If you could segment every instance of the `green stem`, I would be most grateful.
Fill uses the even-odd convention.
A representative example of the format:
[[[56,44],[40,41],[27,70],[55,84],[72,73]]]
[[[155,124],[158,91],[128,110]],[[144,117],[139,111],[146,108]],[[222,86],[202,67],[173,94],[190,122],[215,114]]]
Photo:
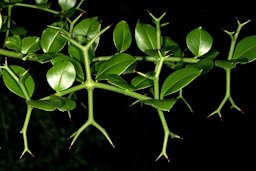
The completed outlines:
[[[23,135],[24,149],[20,157],[20,159],[23,157],[26,152],[27,152],[33,156],[34,158],[34,156],[30,150],[29,150],[27,138],[27,130],[31,115],[32,111],[33,108],[31,106],[27,105],[27,110],[26,117],[24,122],[23,127],[21,131],[22,135]]]
[[[46,8],[44,8],[39,6],[28,4],[20,3],[16,3],[12,5],[16,6],[29,8],[36,9],[48,12],[49,13],[51,13],[57,15],[61,13],[61,12]]]
[[[0,55],[1,55],[14,58],[22,59],[23,55],[24,54],[16,52],[3,49],[0,49]]]
[[[164,58],[164,62],[177,62],[192,63],[196,63],[200,61],[200,59],[191,58],[187,57],[176,57],[170,56],[172,57],[168,57]],[[159,60],[159,56],[149,56],[145,57],[139,56],[134,56],[138,61],[155,62],[158,60]],[[97,57],[93,58],[92,62],[96,62],[109,60],[112,56],[99,56],[101,57]]]
[[[31,115],[32,111],[33,108],[31,106],[27,105],[27,111],[25,119],[21,133],[23,134],[24,148],[24,149],[20,157],[21,158],[23,157],[26,152],[27,152],[33,156],[34,156],[31,151],[30,151],[28,147],[27,134],[27,130]],[[19,77],[18,78],[15,74],[9,67],[6,62],[3,68],[7,71],[16,82],[20,88],[22,92],[23,93],[26,100],[30,100],[30,97],[28,92],[24,84]]]
[[[136,92],[131,91],[127,89],[122,89],[118,87],[113,86],[108,84],[98,82],[94,82],[94,86],[95,88],[99,88],[102,89],[107,90],[118,93],[128,96],[132,97],[139,100],[146,100],[151,99],[150,97],[140,94]]]

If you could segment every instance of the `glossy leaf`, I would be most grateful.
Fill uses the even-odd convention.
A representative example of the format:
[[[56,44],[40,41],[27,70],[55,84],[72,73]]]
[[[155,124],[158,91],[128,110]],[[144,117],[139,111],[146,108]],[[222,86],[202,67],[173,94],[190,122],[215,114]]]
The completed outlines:
[[[20,79],[19,81],[23,83],[28,93],[29,97],[32,97],[35,87],[34,81],[30,74],[27,71],[27,70],[22,67],[15,65],[10,65],[9,67],[12,71],[18,77],[20,77]],[[2,75],[5,86],[12,92],[17,95],[23,98],[25,98],[25,96],[22,91],[19,85],[16,81],[10,74],[10,73],[5,70],[4,69]]]
[[[84,81],[84,74],[83,67],[82,67],[80,62],[79,62],[75,59],[63,54],[59,54],[59,55],[52,59],[51,60],[51,61],[53,65],[58,62],[65,61],[69,61],[74,65],[76,72],[77,76],[76,79],[81,82]]]
[[[55,63],[48,71],[46,77],[47,75],[47,80],[49,84],[54,90],[58,92],[69,88],[70,87],[71,87],[74,82],[76,78],[76,71],[74,65],[69,61],[62,61]]]
[[[188,48],[194,55],[198,57],[203,55],[207,53],[211,48],[213,43],[213,40],[211,36],[208,32],[204,30],[200,27],[198,28],[197,28],[188,33],[187,37],[186,38],[186,43]]]
[[[114,44],[118,52],[121,53],[125,51],[130,47],[132,40],[132,35],[129,26],[126,22],[127,21],[120,21],[116,26],[113,33],[113,38]]]
[[[84,60],[82,52],[79,48],[72,44],[71,43],[68,47],[68,52],[71,57],[78,60],[79,62],[84,63]]]
[[[42,49],[44,53],[56,53],[62,50],[64,47],[66,43],[66,39],[61,36],[60,31],[52,28],[46,28],[43,32],[41,36],[41,39],[40,44]]]
[[[121,76],[112,74],[110,75],[109,75],[107,79],[110,84],[114,85],[123,89],[127,89],[132,91],[133,90],[132,86],[129,85]]]
[[[138,48],[142,51],[146,53],[146,51],[151,50],[157,49],[157,42],[156,29],[150,25],[149,24],[145,24],[140,22],[137,22],[135,30],[135,38]]]
[[[153,99],[141,101],[146,105],[149,105],[156,108],[161,110],[164,111],[170,111],[170,110],[176,102],[177,100],[173,98],[174,99],[165,99],[161,100]]]
[[[76,4],[76,0],[58,0],[58,3],[63,11],[69,10],[69,9],[73,8]]]
[[[93,18],[88,18],[84,19],[77,24],[75,26],[73,30],[73,36],[85,36],[89,39],[92,39],[100,30],[101,26],[99,20],[98,22],[98,17],[91,17]]]
[[[202,71],[196,68],[192,68],[188,67],[189,68],[184,68],[176,71],[169,75],[164,82],[162,86],[161,92],[160,94],[161,98],[165,97],[166,96],[174,93],[178,91],[190,83],[196,78],[199,76]]]
[[[35,52],[39,50],[40,48],[40,38],[35,36],[29,36],[31,37],[26,37],[22,39],[21,48],[21,53],[26,54]]]
[[[104,62],[100,67],[98,72],[96,76],[96,79],[99,80],[107,79],[109,74],[114,74],[119,75],[121,74],[128,68],[137,61],[136,60],[133,56],[125,53],[121,53],[114,56],[107,61]]]
[[[64,111],[71,110],[75,109],[76,105],[75,101],[72,100],[64,97],[53,96],[53,95],[48,98],[50,99],[42,100],[28,100],[27,103],[28,104],[33,107],[41,110],[48,111],[53,111],[57,109],[64,112]]]
[[[13,50],[17,52],[20,52],[21,50],[21,40],[20,36],[16,35],[11,36],[13,37],[8,37],[5,42],[6,47]]]
[[[256,58],[256,35],[251,36],[247,37],[238,42],[233,55],[233,59],[236,59],[247,58],[247,62],[244,63],[246,63],[254,61]]]
[[[150,87],[154,86],[153,85],[153,81],[140,75],[139,75],[135,77],[134,77],[131,82],[131,84],[135,89],[136,90],[144,89]]]

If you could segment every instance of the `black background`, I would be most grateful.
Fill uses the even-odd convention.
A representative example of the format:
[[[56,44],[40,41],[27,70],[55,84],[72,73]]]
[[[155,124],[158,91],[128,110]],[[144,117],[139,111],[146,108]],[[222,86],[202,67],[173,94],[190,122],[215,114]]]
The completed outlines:
[[[91,151],[86,151],[87,155],[94,154],[95,158],[112,170],[143,171],[188,170],[215,170],[226,169],[230,170],[237,169],[245,171],[255,169],[255,125],[255,79],[256,67],[254,63],[239,65],[232,73],[232,81],[231,94],[236,103],[244,112],[243,114],[233,109],[229,109],[230,105],[228,101],[222,111],[223,122],[216,115],[207,119],[208,115],[217,108],[225,94],[225,72],[221,69],[215,68],[209,73],[198,78],[190,85],[184,89],[184,96],[190,103],[195,111],[191,114],[185,104],[179,101],[170,112],[165,114],[171,130],[184,139],[170,139],[168,145],[167,152],[170,162],[162,158],[156,162],[155,160],[161,151],[163,136],[163,131],[157,113],[149,107],[129,106],[135,99],[100,90],[95,90],[95,118],[109,133],[116,147],[114,150],[105,140],[103,147],[92,146]],[[163,29],[163,34],[170,36],[180,44],[185,47],[185,37],[189,31],[197,27],[201,26],[213,36],[215,48],[220,51],[219,59],[226,59],[230,42],[228,35],[224,33],[222,29],[226,29],[230,31],[236,31],[236,18],[243,22],[251,18],[250,23],[241,31],[240,37],[248,36],[256,33],[255,11],[251,2],[243,1],[238,4],[234,2],[214,1],[177,1],[158,0],[154,1],[140,0],[110,0],[106,1],[100,0],[89,0],[84,4],[87,12],[84,17],[98,16],[102,23],[103,27],[125,19],[133,29],[138,20],[152,24],[147,10],[158,16],[167,11],[164,21],[171,23]],[[106,55],[116,53],[111,38],[111,33],[107,31],[102,37],[97,55]],[[47,15],[36,16],[35,21],[39,29],[42,21],[53,20]],[[74,114],[73,123],[81,124],[86,118],[85,112],[83,117],[78,113]],[[16,16],[20,22],[27,22],[25,14]],[[80,136],[78,141],[83,141],[86,136],[86,132]],[[135,48],[130,50],[131,54],[141,53]],[[31,32],[37,33],[37,29],[31,29]],[[33,157],[32,161],[38,159]],[[65,157],[61,162],[65,162]]]

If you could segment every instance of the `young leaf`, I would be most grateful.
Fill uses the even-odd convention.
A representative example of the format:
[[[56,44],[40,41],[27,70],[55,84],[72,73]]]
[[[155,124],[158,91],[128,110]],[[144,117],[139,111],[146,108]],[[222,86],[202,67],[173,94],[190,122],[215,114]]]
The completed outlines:
[[[119,53],[121,53],[125,51],[130,47],[132,40],[132,35],[129,26],[126,22],[127,21],[120,21],[116,26],[113,33],[113,38],[114,44],[117,49]]]
[[[60,31],[52,28],[46,28],[43,32],[41,36],[41,42],[40,40],[41,47],[45,54],[46,53],[56,53],[63,49],[66,43],[66,39],[61,36]]]
[[[136,90],[144,89],[149,87],[153,86],[153,81],[140,75],[139,75],[135,77],[134,77],[131,82],[131,84],[135,89]]]
[[[40,49],[40,43],[39,45],[40,38],[35,36],[29,36],[31,37],[26,37],[22,39],[21,46],[21,53],[26,54],[35,52]]]
[[[69,61],[61,61],[56,63],[55,63],[52,68],[49,69],[46,76],[47,76],[47,80],[49,84],[54,90],[58,92],[66,89],[72,86],[72,85],[76,78],[76,71],[74,65]]]
[[[213,40],[211,36],[208,32],[204,30],[200,27],[198,28],[197,28],[188,33],[187,37],[186,38],[186,43],[189,50],[197,57],[201,56],[205,54],[211,49],[213,42]]]
[[[246,63],[254,61],[256,58],[256,35],[254,35],[252,36],[246,37],[240,41],[238,42],[233,55],[233,59],[247,58],[247,62],[244,63]]]
[[[141,101],[146,105],[149,105],[154,107],[163,111],[167,111],[169,112],[170,110],[176,102],[178,100],[173,98],[171,99],[165,99],[161,100],[153,99]]]
[[[112,74],[110,75],[108,75],[108,81],[109,83],[114,85],[123,89],[127,89],[132,91],[133,90],[132,86],[129,85],[121,76]]]
[[[176,71],[169,75],[164,82],[162,86],[161,92],[160,94],[161,98],[165,97],[166,96],[174,93],[178,91],[182,88],[189,84],[191,82],[196,78],[199,76],[202,71],[196,68],[192,68],[188,67],[189,68],[184,68]]]
[[[62,10],[65,11],[70,9],[74,7],[76,3],[76,0],[58,0],[58,2]]]
[[[16,35],[11,36],[13,37],[8,37],[6,41],[5,42],[6,47],[10,49],[17,51],[15,52],[20,52],[21,50],[21,40],[20,36]]]
[[[28,92],[29,97],[32,97],[35,87],[34,81],[30,74],[26,72],[28,71],[22,67],[15,65],[11,65],[9,66],[12,71],[13,72],[14,72],[17,77],[21,77],[23,74],[22,80],[21,82],[23,83],[25,87],[27,92]],[[9,90],[15,94],[23,98],[25,98],[25,96],[22,91],[19,85],[16,81],[10,74],[10,73],[5,70],[4,69],[2,75],[4,83]],[[24,74],[25,72],[25,76]]]
[[[150,25],[148,24],[144,24],[140,22],[137,22],[135,30],[135,39],[138,47],[141,51],[146,52],[148,50],[153,50],[157,49],[157,42],[156,29]],[[162,39],[161,40],[162,42]]]
[[[136,59],[132,56],[128,54],[124,53],[123,53],[113,56],[112,58],[107,61],[106,61],[101,65],[97,74],[96,77],[97,80],[102,80],[107,79],[109,74],[114,74],[119,75],[121,74],[134,63],[136,62]]]

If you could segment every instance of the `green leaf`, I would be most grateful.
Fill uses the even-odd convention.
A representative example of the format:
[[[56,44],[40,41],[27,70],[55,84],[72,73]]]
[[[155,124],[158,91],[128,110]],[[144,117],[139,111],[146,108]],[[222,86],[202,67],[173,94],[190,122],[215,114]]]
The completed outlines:
[[[194,64],[187,64],[186,67],[194,67],[200,69],[198,70],[202,70],[201,75],[205,74],[209,72],[213,69],[214,65],[214,61],[210,59],[206,58],[204,59],[203,59],[198,62]]]
[[[48,1],[49,0],[35,0],[36,4],[46,4]]]
[[[211,49],[213,42],[213,40],[211,36],[208,32],[204,30],[200,27],[198,28],[197,28],[188,33],[187,37],[186,38],[186,43],[189,50],[197,57],[201,56],[205,54]]]
[[[26,103],[32,107],[42,110],[47,111],[55,111],[53,110],[57,109],[57,107],[61,105],[61,101],[57,99],[50,99],[46,100],[30,100],[26,102]]]
[[[25,37],[27,34],[27,32],[25,28],[23,27],[12,27],[14,28],[10,28],[12,29],[10,30],[13,35],[19,35],[21,37]]]
[[[184,56],[183,55],[182,49],[179,47],[178,43],[173,40],[169,37],[164,37],[163,40],[162,50],[166,52],[167,51],[169,51],[172,55],[170,56],[180,57]]]
[[[19,81],[24,84],[24,86],[26,89],[28,93],[29,97],[32,97],[35,87],[34,81],[30,74],[27,71],[27,70],[22,67],[15,65],[10,65],[9,67],[12,71],[20,80]],[[9,72],[7,72],[4,68],[2,75],[4,83],[9,90],[15,94],[23,98],[25,98],[25,96],[22,91],[17,81],[11,76]]]
[[[128,68],[133,64],[136,62],[136,58],[130,55],[125,53],[121,53],[121,54],[114,55],[113,57],[106,61],[101,65],[97,74],[96,77],[97,80],[102,80],[107,79],[109,74],[114,74],[119,75],[123,73]]]
[[[242,39],[242,40],[237,43],[233,56],[233,59],[247,58],[247,62],[244,63],[246,63],[254,61],[256,58],[256,35],[251,36],[247,37],[246,37]],[[242,64],[244,64],[243,62]]]
[[[62,61],[55,63],[48,71],[46,75],[47,76],[47,80],[49,84],[55,91],[59,92],[63,90],[67,89],[72,86],[76,78],[76,71],[74,65],[69,61]]]
[[[89,40],[96,36],[96,35],[100,30],[101,26],[99,20],[98,22],[98,17],[91,17],[93,18],[88,18],[84,19],[77,24],[75,26],[73,30],[73,35],[74,37],[79,36],[86,36]]]
[[[72,100],[64,97],[60,97],[52,95],[52,96],[49,97],[49,99],[41,100],[28,100],[27,103],[28,104],[33,107],[41,110],[48,111],[53,111],[57,109],[63,112],[68,110],[72,110],[75,109],[76,105],[75,101]]]
[[[76,78],[79,82],[83,82],[84,80],[84,75],[83,66],[82,68],[81,63],[76,60],[77,59],[72,58],[69,56],[63,54],[59,54],[59,55],[52,59],[51,60],[51,61],[53,65],[58,62],[63,61],[69,61],[74,65],[76,72],[77,76]]]
[[[40,48],[40,43],[39,45],[40,38],[35,36],[29,36],[31,37],[26,37],[22,39],[21,46],[21,53],[26,54],[35,52],[39,50]]]
[[[88,18],[84,19],[77,24],[75,26],[73,30],[73,34],[71,35],[77,39],[80,44],[86,44],[98,34],[101,28],[101,25],[98,19],[98,17],[91,17],[93,18]],[[97,48],[99,44],[100,37],[98,37],[91,46],[89,52],[91,56],[93,52],[91,51],[95,51]],[[90,55],[90,59],[92,59],[91,57]]]
[[[153,85],[153,81],[140,75],[139,75],[135,77],[134,77],[131,82],[131,84],[135,89],[136,90],[144,89],[150,87],[154,86]]]
[[[127,89],[132,91],[133,89],[133,87],[128,84],[121,76],[112,74],[107,76],[109,77],[107,78],[109,83],[123,89]]]
[[[58,0],[58,3],[63,11],[69,10],[69,9],[73,8],[76,4],[76,0]]]
[[[127,21],[120,21],[116,26],[113,33],[113,38],[114,44],[117,49],[119,53],[121,53],[125,51],[130,47],[132,40],[132,35],[129,26],[126,22]]]
[[[224,69],[231,69],[235,68],[237,64],[243,64],[248,62],[248,59],[246,58],[238,58],[240,59],[228,60],[217,60],[215,61],[215,65]]]
[[[162,87],[160,95],[161,97],[162,98],[166,96],[174,93],[178,91],[190,83],[201,74],[201,72],[203,71],[196,68],[187,67],[189,68],[184,68],[176,71],[169,75],[164,82]]]
[[[141,51],[146,53],[146,51],[151,50],[156,50],[157,48],[157,42],[156,29],[150,25],[148,24],[144,24],[140,22],[137,22],[135,30],[135,37],[136,43],[138,47]],[[162,37],[161,40],[162,42]]]
[[[21,40],[20,36],[16,35],[11,36],[13,37],[8,37],[5,42],[7,48],[14,50],[17,52],[20,52],[21,50]]]
[[[41,47],[44,53],[56,53],[62,50],[64,47],[66,43],[66,39],[65,38],[61,36],[60,31],[52,28],[46,28],[42,33],[41,38],[41,42],[40,40]]]
[[[165,99],[161,100],[153,99],[141,101],[146,105],[149,105],[156,108],[161,110],[163,111],[167,111],[169,112],[170,110],[176,102],[178,100],[176,99],[172,98],[174,99]]]
[[[68,47],[68,52],[71,57],[78,60],[79,62],[84,63],[84,58],[82,52],[79,48],[72,44],[71,43]]]

